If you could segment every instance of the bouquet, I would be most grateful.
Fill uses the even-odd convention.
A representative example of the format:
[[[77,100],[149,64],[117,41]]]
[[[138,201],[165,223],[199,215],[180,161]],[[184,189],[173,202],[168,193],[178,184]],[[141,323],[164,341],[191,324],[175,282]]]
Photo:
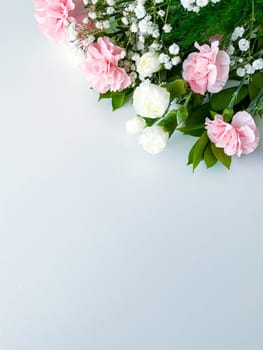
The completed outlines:
[[[80,68],[92,89],[99,93],[99,99],[110,99],[113,110],[121,107],[130,100],[135,110],[135,117],[127,122],[126,127],[128,134],[139,134],[139,142],[145,151],[155,155],[164,150],[169,139],[179,132],[197,138],[189,153],[188,162],[195,169],[202,160],[208,168],[214,166],[218,161],[230,169],[232,156],[239,156],[249,154],[257,148],[260,138],[255,119],[263,115],[263,0],[83,0],[34,0],[35,14],[41,31],[50,39],[69,44],[81,58]]]

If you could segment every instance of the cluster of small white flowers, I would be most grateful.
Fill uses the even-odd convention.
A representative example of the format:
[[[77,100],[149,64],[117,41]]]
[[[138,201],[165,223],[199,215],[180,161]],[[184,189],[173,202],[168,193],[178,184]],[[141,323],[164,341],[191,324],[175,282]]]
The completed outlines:
[[[200,10],[200,8],[207,6],[210,2],[214,4],[220,2],[220,0],[184,0],[180,0],[182,5],[185,9],[189,11],[198,13]]]
[[[251,45],[251,43],[248,37],[249,36],[245,36],[247,30],[242,26],[237,26],[234,30],[231,36],[231,42],[228,48],[228,52],[231,57],[232,55],[232,64],[237,66],[236,73],[238,77],[243,77],[246,75],[253,75],[257,71],[263,70],[263,58],[257,58],[251,57],[249,52]],[[252,40],[254,35],[251,36]]]
[[[180,51],[180,46],[175,43],[174,43],[168,47],[168,53],[162,53],[159,55],[159,59],[160,63],[164,65],[164,68],[168,70],[172,69],[172,67],[178,65],[181,61],[181,59],[179,55],[178,55]]]

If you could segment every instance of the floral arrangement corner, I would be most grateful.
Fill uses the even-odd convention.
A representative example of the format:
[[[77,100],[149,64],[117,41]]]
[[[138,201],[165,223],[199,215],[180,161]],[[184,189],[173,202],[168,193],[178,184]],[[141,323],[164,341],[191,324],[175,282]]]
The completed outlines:
[[[208,168],[214,166],[218,161],[230,169],[232,156],[252,153],[259,146],[260,136],[254,118],[263,116],[263,0],[76,0],[34,0],[35,14],[40,30],[49,38],[55,41],[67,43],[82,59],[81,70],[92,88],[99,93],[99,99],[110,98],[113,110],[122,107],[131,95],[136,116],[127,122],[126,129],[129,134],[140,134],[139,141],[144,150],[152,154],[160,153],[166,147],[168,140],[178,132],[198,138],[189,153],[188,162],[195,169],[203,160]]]

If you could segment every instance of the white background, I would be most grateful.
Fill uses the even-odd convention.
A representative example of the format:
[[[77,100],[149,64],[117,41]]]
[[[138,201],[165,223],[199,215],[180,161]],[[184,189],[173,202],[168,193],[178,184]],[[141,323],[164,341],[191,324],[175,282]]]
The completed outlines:
[[[45,40],[38,31],[32,15],[33,10],[30,1],[5,1],[1,4],[0,91],[1,101],[0,126],[0,350],[253,350],[263,350],[263,253],[263,185],[263,146],[250,156],[234,160],[231,173],[219,165],[208,172],[203,165],[194,173],[185,165],[188,151],[195,140],[177,134],[163,154],[153,157],[143,152],[136,139],[125,134],[125,123],[134,113],[130,106],[112,114],[107,100],[97,104],[97,96],[90,91],[84,78],[72,65],[65,49],[54,45]],[[257,122],[263,132],[263,123]]]

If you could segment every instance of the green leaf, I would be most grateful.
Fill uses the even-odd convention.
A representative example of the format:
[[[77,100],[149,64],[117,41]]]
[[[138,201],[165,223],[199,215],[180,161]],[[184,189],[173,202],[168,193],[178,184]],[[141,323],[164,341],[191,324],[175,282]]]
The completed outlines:
[[[157,122],[160,118],[154,118],[140,117],[143,118],[145,121],[147,126],[151,126]]]
[[[204,104],[191,111],[185,123],[187,127],[194,126],[202,124],[204,124],[206,117],[209,117],[210,115],[210,105],[207,103]]]
[[[230,169],[231,165],[232,157],[229,156],[225,154],[223,148],[217,148],[212,142],[211,145],[211,149],[216,159],[220,161],[227,169]]]
[[[188,111],[187,107],[183,106],[182,106],[178,109],[177,114],[177,123],[180,124],[187,119],[188,115]]]
[[[209,141],[206,130],[196,142],[191,149],[188,156],[188,161],[187,165],[193,164],[193,171],[203,159],[204,155],[204,152]]]
[[[258,93],[263,87],[263,73],[261,72],[256,72],[252,77],[250,82],[248,86],[249,95],[251,100],[252,100],[256,97]]]
[[[123,106],[125,102],[125,94],[123,93],[116,93],[112,95],[112,107],[113,111]]]
[[[195,150],[195,148],[199,140],[193,145],[193,146],[190,151],[188,155],[188,161],[187,165],[189,165],[193,163],[193,157]]]
[[[175,99],[176,98],[178,98],[185,94],[187,87],[186,83],[184,80],[180,79],[177,79],[169,83],[163,85],[161,86],[167,89],[167,90],[170,94],[170,99],[171,101]]]
[[[162,128],[170,134],[168,135],[172,135],[172,134],[177,126],[177,110],[173,110],[169,112],[162,118],[162,119],[158,125],[164,127]]]
[[[211,143],[208,143],[208,144],[205,150],[204,155],[204,160],[207,167],[207,168],[211,168],[212,167],[217,163],[217,159],[214,155],[211,148]]]
[[[99,96],[98,101],[102,100],[103,99],[107,99],[112,97],[112,92],[110,91],[105,93],[100,93]]]
[[[237,89],[235,87],[233,88],[229,88],[222,91],[218,93],[212,95],[210,100],[211,106],[214,111],[221,111],[228,107],[230,102],[233,95]],[[240,91],[238,95],[234,104],[235,105],[237,104],[241,101],[247,96],[248,92],[248,88],[245,86],[243,86]]]
[[[204,124],[200,124],[198,125],[186,127],[188,126],[184,127],[177,128],[177,130],[181,132],[186,135],[197,136],[201,136],[205,130]]]
[[[199,94],[193,93],[192,94],[191,103],[191,107],[194,109],[202,105],[204,98],[205,97]]]
[[[203,159],[204,157],[204,152],[207,145],[209,141],[207,134],[206,130],[201,136],[198,141],[195,147],[193,155],[193,172],[195,169]]]

